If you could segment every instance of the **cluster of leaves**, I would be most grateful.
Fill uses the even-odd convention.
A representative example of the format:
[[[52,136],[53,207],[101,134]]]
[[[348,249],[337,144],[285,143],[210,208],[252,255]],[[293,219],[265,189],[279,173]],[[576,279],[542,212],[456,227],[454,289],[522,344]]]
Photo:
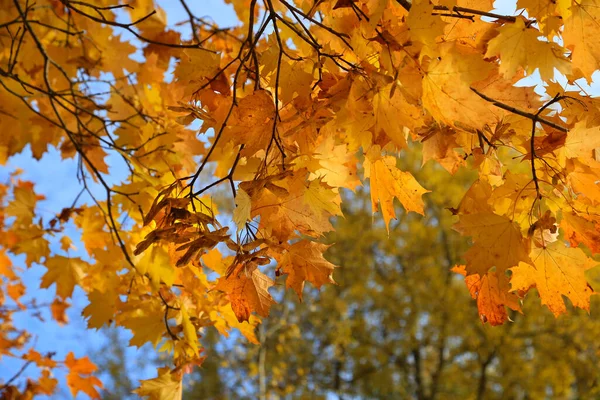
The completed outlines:
[[[54,316],[59,322],[76,285],[86,292],[90,303],[83,312],[91,329],[114,323],[132,331],[131,345],[150,343],[173,355],[173,365],[159,370],[159,377],[143,382],[137,394],[170,399],[180,394],[183,371],[203,361],[197,333],[212,325],[225,336],[234,327],[255,343],[254,327],[275,302],[268,290],[281,275],[301,298],[306,280],[316,287],[333,282],[334,265],[324,259],[323,234],[333,229],[329,218],[342,214],[340,188],[352,190],[368,181],[373,212],[381,211],[386,228],[395,217],[394,198],[408,211],[424,214],[423,188],[411,173],[396,166],[399,151],[414,152],[415,142],[423,142],[423,161],[434,159],[452,173],[464,165],[479,176],[452,212],[458,216],[457,230],[473,239],[464,266],[457,266],[478,303],[481,319],[494,325],[507,321],[507,308],[520,311],[520,298],[536,287],[543,303],[556,315],[566,311],[563,295],[575,306],[588,310],[592,292],[584,273],[596,264],[589,254],[598,251],[599,164],[594,149],[600,147],[599,104],[576,84],[599,68],[600,51],[595,40],[600,14],[596,1],[517,1],[528,16],[494,14],[491,0],[413,0],[230,0],[242,24],[224,30],[194,15],[184,0],[179,1],[189,17],[190,39],[167,26],[165,14],[150,1],[0,0],[0,162],[29,147],[38,160],[51,145],[58,148],[64,158],[78,157],[78,178],[90,203],[76,199],[48,223],[38,217],[33,183],[16,180],[2,186],[0,253],[3,289],[17,304],[25,289],[8,255],[26,254],[28,266],[41,263],[47,270],[41,287],[57,286]],[[2,308],[2,355],[12,356],[32,343],[12,329],[10,308]],[[68,222],[78,225],[88,259],[69,256],[70,238],[61,237],[62,253],[50,252],[50,243],[62,235]],[[537,69],[546,86],[544,95],[514,84]],[[210,195],[222,186],[236,202],[220,213]],[[124,164],[128,177],[114,185],[110,178],[108,161]],[[568,89],[554,81],[555,70],[568,78]],[[189,127],[196,119],[202,122],[198,133]],[[173,59],[177,61],[171,80],[169,67]],[[86,387],[71,381],[74,392]]]

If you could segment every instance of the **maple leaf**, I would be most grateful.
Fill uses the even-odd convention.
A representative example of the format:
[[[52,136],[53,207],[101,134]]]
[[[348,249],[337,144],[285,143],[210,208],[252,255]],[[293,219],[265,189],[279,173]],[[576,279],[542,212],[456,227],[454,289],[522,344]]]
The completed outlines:
[[[80,284],[83,277],[89,268],[88,264],[79,258],[71,258],[60,256],[54,256],[46,259],[45,266],[48,270],[42,278],[40,288],[47,288],[53,284],[56,284],[56,294],[65,299],[71,296],[75,286]]]
[[[491,110],[471,89],[471,84],[486,78],[492,69],[489,63],[484,62],[482,57],[468,49],[449,47],[441,57],[429,63],[426,74],[422,81],[423,91],[422,97],[423,105],[436,120],[457,128],[467,127],[479,129],[487,122],[492,122],[496,120],[495,114],[496,110]]]
[[[570,73],[570,63],[563,55],[565,51],[555,43],[539,40],[540,32],[536,29],[526,26],[523,18],[517,18],[514,23],[504,25],[498,29],[499,34],[489,42],[486,57],[501,55],[500,73],[510,77],[514,76],[520,67],[526,68],[527,73],[532,74],[537,67],[543,80],[552,79],[554,75],[554,68],[558,69],[561,73],[566,74]]]
[[[567,158],[574,158],[593,159],[592,154],[593,150],[600,147],[600,128],[596,127],[591,128],[587,128],[585,122],[578,122],[573,129],[570,130],[567,135],[564,144],[564,153]]]
[[[220,58],[218,54],[199,48],[197,49],[191,49],[182,51],[178,65],[175,69],[174,74],[179,80],[185,83],[188,83],[195,80],[200,81],[204,79],[213,77],[219,68]]]
[[[156,378],[141,381],[141,386],[133,392],[141,396],[146,396],[151,400],[178,400],[182,398],[182,392],[183,388],[182,379],[183,375],[180,371],[172,372],[167,368],[162,368],[158,370],[158,377]]]
[[[245,264],[238,264],[232,274],[227,277],[221,277],[216,284],[215,289],[227,293],[233,310],[239,322],[248,321],[252,312],[255,311],[260,315],[264,317],[268,316],[271,305],[275,302],[267,290],[274,285],[274,282],[255,267],[252,271],[247,271]]]
[[[197,331],[190,319],[190,316],[183,304],[180,308],[182,322],[182,326],[186,345],[190,348],[192,352],[192,356],[198,356],[199,352]]]
[[[49,242],[43,235],[47,232],[39,226],[31,226],[25,229],[14,232],[12,232],[15,243],[13,247],[9,247],[11,251],[16,254],[26,254],[26,263],[30,266],[34,263],[39,263],[43,258],[47,258],[50,254],[50,249]]]
[[[93,328],[98,329],[110,322],[114,315],[116,310],[117,298],[113,293],[104,293],[97,290],[88,293],[88,298],[89,304],[83,309],[82,314],[86,319],[88,328]]]
[[[318,290],[324,284],[331,283],[335,283],[332,276],[333,271],[336,266],[325,259],[321,254],[330,246],[306,240],[302,240],[294,244],[284,253],[279,262],[278,268],[284,273],[288,275],[286,282],[286,288],[293,288],[301,301],[305,281],[310,281]]]
[[[12,263],[10,259],[6,254],[5,250],[0,250],[0,275],[4,276],[10,280],[14,280],[18,279],[17,275],[14,272],[12,268]]]
[[[590,37],[589,32],[593,32],[597,27],[600,20],[600,12],[598,8],[598,2],[595,0],[584,0],[572,4],[568,9],[563,12],[565,18],[563,37],[565,46],[573,51],[571,56],[573,67],[581,71],[581,76],[591,82],[591,76],[598,68],[600,61],[600,46],[597,41]]]
[[[536,247],[530,253],[532,264],[522,262],[517,266],[512,268],[511,287],[513,291],[527,291],[533,287],[537,288],[542,304],[546,305],[556,316],[566,312],[566,307],[562,296],[569,298],[573,306],[589,311],[590,297],[594,292],[585,277],[585,271],[597,265],[597,262],[590,258],[579,248],[566,247],[560,240],[542,247]]]
[[[34,213],[37,202],[44,199],[44,196],[36,195],[34,191],[34,184],[31,182],[19,181],[13,190],[14,199],[9,203],[4,212],[9,216],[17,217],[16,218],[17,223],[22,224],[31,224],[35,214]]]
[[[576,159],[573,163],[569,164],[567,168],[570,169],[567,179],[574,193],[578,195],[578,199],[588,202],[592,204],[597,204],[600,200],[600,186],[597,179],[600,173],[600,164],[591,160],[584,163]]]
[[[424,45],[426,50],[422,51],[421,54],[430,56],[435,55],[435,50],[436,38],[440,36],[444,33],[444,27],[446,24],[440,17],[435,15],[433,11],[433,4],[428,0],[414,0],[412,4],[407,20],[407,26],[413,39],[420,42]]]
[[[424,204],[421,196],[428,191],[422,187],[410,173],[399,170],[396,166],[396,159],[390,156],[378,157],[371,161],[368,155],[365,164],[365,176],[370,178],[372,208],[374,213],[378,211],[380,205],[385,224],[389,232],[389,221],[396,216],[392,199],[397,198],[407,211],[414,211],[420,214],[424,214]]]
[[[23,359],[34,362],[37,366],[41,367],[52,368],[56,366],[57,362],[51,359],[52,358],[48,355],[45,356],[41,354],[33,349],[30,349],[23,357]]]
[[[75,220],[77,224],[82,230],[82,234],[81,238],[88,253],[92,254],[95,249],[101,249],[105,247],[107,242],[107,233],[104,229],[104,221],[99,210],[91,208],[85,208],[76,218]]]
[[[275,107],[272,97],[264,90],[259,90],[248,96],[242,98],[234,109],[234,114],[231,122],[229,122],[226,137],[237,145],[243,145],[243,149],[240,152],[242,156],[251,156],[262,150],[266,149],[273,135],[273,120],[275,116]]]
[[[46,370],[42,370],[42,375],[38,381],[37,390],[41,393],[47,395],[51,395],[53,394],[58,383],[58,380],[50,377],[50,371]]]
[[[53,319],[61,325],[68,323],[68,318],[66,314],[66,310],[71,306],[68,302],[58,299],[55,299],[51,305],[51,311]]]
[[[465,283],[473,299],[477,299],[477,305],[480,317],[483,323],[487,322],[494,326],[500,325],[508,320],[507,307],[517,311],[521,309],[519,302],[518,296],[510,292],[509,278],[504,273],[500,274],[496,271],[488,273],[482,276],[478,274],[473,274],[466,276],[467,272],[464,265],[453,267],[452,271],[465,276]]]
[[[78,392],[82,391],[87,394],[91,399],[100,398],[100,394],[97,389],[103,387],[102,383],[96,376],[86,376],[95,372],[97,369],[96,365],[91,362],[88,357],[85,357],[77,359],[74,356],[73,352],[70,352],[65,359],[65,364],[69,370],[67,377],[67,384],[73,396],[76,396]]]
[[[175,278],[175,272],[168,253],[161,247],[153,246],[150,251],[146,252],[137,263],[137,268],[140,273],[148,275],[154,288],[158,289],[161,284],[165,284],[170,287],[174,282]]]
[[[304,192],[303,197],[304,202],[310,207],[314,214],[318,215],[325,212],[333,216],[338,215],[342,215],[342,211],[340,206],[341,200],[339,194],[331,190],[331,188],[327,185],[322,183],[322,179],[318,179],[310,182],[306,191]]]
[[[521,261],[528,262],[529,258],[526,243],[518,226],[512,221],[506,217],[491,213],[462,214],[459,221],[453,228],[462,234],[472,237],[474,244],[465,255],[467,262],[466,266],[467,276],[477,274],[484,277],[492,267],[496,267],[498,272],[502,274],[508,269],[517,266]]]
[[[251,217],[251,199],[249,195],[242,189],[238,189],[235,202],[236,202],[236,208],[233,213],[233,219],[236,224],[239,230],[243,229],[246,223]]]
[[[291,175],[287,175],[279,179],[260,185],[254,182],[243,182],[242,185],[249,184],[243,187],[249,192],[253,190],[252,199],[252,217],[260,216],[260,225],[266,227],[272,231],[272,235],[283,240],[288,240],[295,230],[310,236],[316,237],[334,229],[329,220],[330,215],[328,211],[335,207],[318,199],[318,194],[315,186],[311,189],[309,184],[308,189],[305,180],[307,175],[305,170],[301,170]],[[339,204],[336,195],[331,195],[332,200]],[[310,190],[314,192],[305,197],[306,192]]]
[[[588,247],[594,254],[600,253],[600,230],[598,222],[596,219],[589,220],[573,212],[568,212],[564,211],[562,215],[562,219],[560,225],[564,233],[565,239],[569,240],[571,247],[577,247],[579,243],[581,243]]]
[[[400,148],[404,148],[407,146],[405,136],[404,127],[413,129],[421,125],[422,121],[422,111],[409,103],[400,90],[394,90],[396,83],[393,83],[377,91],[373,98],[373,107],[376,121],[375,132],[383,131]]]
[[[124,327],[131,330],[133,335],[129,342],[130,345],[140,347],[149,341],[155,348],[162,339],[166,329],[164,317],[164,311],[160,310],[156,304],[152,304],[151,307],[147,307],[122,314],[120,324]]]

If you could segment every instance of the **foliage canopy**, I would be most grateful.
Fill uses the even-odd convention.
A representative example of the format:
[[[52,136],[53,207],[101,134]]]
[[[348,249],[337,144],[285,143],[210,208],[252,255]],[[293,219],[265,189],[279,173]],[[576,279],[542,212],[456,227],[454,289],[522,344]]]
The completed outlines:
[[[56,383],[49,370],[58,366],[69,369],[67,383],[73,392],[98,397],[93,363],[71,355],[59,362],[32,349],[27,332],[14,328],[10,315],[27,305],[19,301],[27,289],[8,255],[25,255],[27,267],[40,263],[46,269],[41,288],[56,287],[53,316],[61,322],[75,287],[85,290],[90,304],[82,311],[90,330],[112,323],[132,331],[131,345],[150,343],[173,355],[173,365],[160,370],[157,378],[142,382],[136,393],[154,398],[180,397],[183,372],[204,361],[197,332],[212,326],[225,336],[234,328],[256,343],[254,328],[276,302],[268,290],[280,279],[301,298],[306,280],[317,288],[333,282],[334,264],[324,259],[323,235],[333,229],[330,218],[342,215],[340,190],[369,185],[373,213],[380,210],[386,228],[396,216],[395,199],[409,212],[424,214],[429,189],[396,162],[405,155],[422,152],[422,161],[434,160],[453,174],[461,167],[475,171],[478,177],[457,204],[448,205],[458,221],[454,228],[473,241],[455,272],[462,273],[484,321],[496,326],[508,320],[508,309],[521,311],[521,299],[535,287],[542,301],[556,316],[567,311],[566,302],[588,311],[593,290],[586,278],[599,244],[600,165],[594,150],[600,146],[600,105],[582,86],[599,67],[600,7],[596,0],[518,0],[515,15],[496,14],[491,0],[413,0],[230,0],[240,20],[239,26],[223,28],[193,14],[184,0],[191,36],[186,38],[167,24],[166,15],[151,1],[0,0],[0,161],[4,163],[27,146],[37,160],[52,146],[66,159],[77,157],[82,194],[47,221],[40,217],[34,185],[17,177],[0,186],[0,268],[3,298],[8,295],[17,306],[1,308],[0,356],[13,356],[14,351],[29,348],[23,359],[42,368],[43,375],[24,389],[28,394],[51,394]],[[86,257],[72,256],[72,240],[63,231],[72,222],[79,228]],[[538,70],[544,93],[515,83]],[[230,201],[214,202],[215,193],[223,193]],[[568,85],[557,84],[558,75],[566,77]],[[3,391],[18,391],[17,386],[5,385]]]

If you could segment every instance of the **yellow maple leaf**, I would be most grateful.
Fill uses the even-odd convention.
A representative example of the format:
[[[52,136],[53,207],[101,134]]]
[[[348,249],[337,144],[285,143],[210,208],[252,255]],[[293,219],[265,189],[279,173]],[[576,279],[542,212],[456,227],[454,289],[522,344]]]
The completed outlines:
[[[435,15],[433,5],[429,0],[413,0],[407,20],[407,24],[411,36],[414,40],[423,44],[424,48],[421,52],[421,56],[427,55],[430,56],[435,56],[435,50],[436,38],[443,35],[446,23],[437,15]]]
[[[590,128],[586,127],[586,122],[580,121],[568,132],[564,143],[564,153],[567,158],[593,159],[593,150],[600,147],[600,127],[592,127]]]
[[[89,264],[79,258],[71,258],[60,256],[54,256],[47,259],[44,265],[48,270],[42,278],[40,288],[47,288],[53,284],[56,284],[56,291],[57,295],[64,299],[71,296],[75,285],[80,284],[82,279],[89,268]]]
[[[204,254],[201,259],[204,265],[221,276],[225,275],[228,268],[231,265],[232,257],[223,257],[222,253],[215,247]]]
[[[543,247],[534,248],[530,254],[533,264],[521,262],[518,266],[511,268],[512,276],[510,281],[512,290],[528,291],[532,287],[537,288],[542,304],[546,305],[556,316],[566,312],[563,296],[567,297],[574,306],[589,311],[590,303],[590,296],[595,293],[585,278],[585,271],[597,265],[596,261],[590,258],[579,248],[566,247],[562,241],[556,241]]]
[[[270,230],[273,236],[278,237],[280,241],[289,240],[296,230],[303,234],[315,237],[321,236],[325,232],[334,230],[329,219],[331,214],[321,208],[315,209],[314,204],[306,203],[304,193],[308,190],[306,186],[307,170],[301,170],[285,176],[281,179],[265,185],[258,190],[256,195],[253,194],[252,217],[260,216],[260,226]],[[248,188],[257,185],[249,182]]]
[[[589,220],[574,212],[563,211],[560,226],[563,231],[565,239],[569,240],[571,247],[577,247],[581,243],[588,247],[592,253],[596,254],[600,253],[600,223],[596,218]]]
[[[180,56],[180,60],[174,72],[176,78],[183,82],[189,82],[193,80],[200,80],[213,77],[218,70],[220,62],[220,58],[218,54],[201,48],[196,49],[187,49],[182,52]]]
[[[583,76],[590,83],[592,75],[599,68],[600,62],[600,43],[591,32],[596,32],[597,28],[600,23],[600,2],[597,0],[583,0],[575,2],[568,2],[570,6],[565,14],[564,27],[562,36],[564,41],[564,46],[573,51],[571,56],[573,67],[579,70],[582,78]]]
[[[182,399],[182,389],[183,391],[182,379],[183,375],[181,371],[170,372],[168,368],[160,368],[158,371],[158,377],[156,378],[140,381],[141,384],[139,388],[133,391],[138,395],[146,397],[150,400],[178,400]]]
[[[424,215],[424,204],[421,196],[429,191],[421,186],[416,180],[411,173],[399,170],[396,166],[396,158],[391,156],[376,157],[377,152],[375,148],[374,151],[369,153],[365,162],[365,177],[370,177],[372,210],[375,214],[381,206],[382,215],[389,233],[389,221],[396,216],[393,201],[396,197],[407,211],[414,211],[420,214]]]
[[[322,182],[322,179],[317,179],[310,182],[308,187],[303,195],[304,201],[311,209],[314,213],[318,215],[324,212],[324,211],[333,216],[336,215],[342,215],[341,205],[341,199],[339,194],[332,190],[332,188]]]
[[[570,61],[564,57],[565,49],[552,42],[538,40],[541,33],[536,29],[525,25],[523,18],[517,18],[514,23],[508,23],[498,29],[499,34],[489,42],[485,57],[491,57],[499,55],[501,60],[499,72],[508,77],[513,77],[522,66],[530,76],[538,68],[542,80],[549,80],[554,78],[554,68],[558,69],[561,73],[566,74],[570,73]]]
[[[120,314],[118,320],[120,325],[132,331],[133,335],[129,342],[129,345],[139,347],[143,346],[145,343],[150,342],[156,347],[163,337],[163,335],[166,331],[166,327],[164,318],[165,314],[161,306],[154,302],[149,304],[145,303],[144,306],[134,310]]]
[[[224,134],[224,140],[232,141],[235,144],[244,146],[241,152],[241,156],[254,156],[257,152],[266,150],[273,137],[273,126],[275,115],[275,105],[272,97],[266,90],[258,90],[253,93],[239,100],[233,112],[233,116],[227,124],[227,128]]]
[[[6,215],[16,217],[16,224],[28,224],[32,223],[34,215],[35,207],[38,201],[44,199],[44,196],[36,195],[34,191],[34,185],[32,182],[22,181],[18,181],[17,185],[14,187],[13,192],[14,198],[8,205],[5,210]]]
[[[398,83],[395,82],[382,88],[373,96],[373,108],[375,116],[375,133],[382,131],[396,144],[398,148],[403,148],[407,147],[404,128],[413,129],[423,124],[422,118],[423,114],[422,110],[410,103],[404,96],[401,90],[394,86]]]
[[[302,240],[293,244],[280,260],[278,268],[288,275],[286,282],[286,288],[292,288],[301,300],[305,281],[309,281],[318,289],[324,284],[331,283],[335,283],[332,276],[333,271],[336,266],[328,261],[323,256],[323,252],[330,246],[306,240]]]
[[[50,255],[50,249],[48,240],[44,236],[47,232],[39,226],[34,225],[24,229],[17,231],[15,246],[10,250],[16,254],[26,254],[26,262],[30,267],[33,262],[39,263],[41,259]]]
[[[143,274],[147,274],[153,287],[157,290],[162,283],[168,286],[173,285],[176,275],[175,270],[168,253],[165,249],[157,245],[153,245],[150,250],[143,253],[143,255],[136,264],[136,267],[139,273]]]
[[[587,203],[596,204],[600,203],[600,185],[598,181],[598,176],[600,176],[600,163],[587,159],[585,164],[577,159],[573,159],[571,164],[568,164],[569,172],[567,176],[567,180],[579,200]]]
[[[471,89],[471,84],[486,78],[493,68],[491,64],[484,61],[481,55],[464,48],[457,48],[453,46],[444,49],[444,53],[437,59],[431,61],[427,67],[426,73],[422,81],[423,93],[422,97],[423,105],[436,120],[457,128],[468,127],[474,129],[481,129],[487,123],[496,122],[499,110],[490,108],[489,104],[477,96]]]
[[[116,308],[116,303],[118,299],[115,293],[109,292],[104,293],[97,290],[88,293],[88,298],[89,304],[83,309],[82,314],[87,319],[87,327],[98,329],[108,323],[114,316]]]
[[[81,239],[83,242],[85,247],[89,254],[93,253],[94,249],[103,249],[110,240],[110,236],[104,229],[105,221],[100,211],[95,208],[87,207],[76,217],[75,222],[82,231]]]
[[[512,267],[517,266],[521,261],[528,262],[528,253],[526,243],[517,224],[506,217],[489,212],[461,215],[458,223],[454,225],[454,229],[466,236],[471,236],[474,243],[472,247],[466,252],[465,257],[467,262],[466,269],[467,275],[477,274],[483,277],[487,274],[490,268],[495,267],[501,273]]]
[[[247,192],[242,189],[238,189],[236,195],[235,201],[236,207],[233,213],[233,219],[239,231],[245,227],[246,222],[250,219],[251,215],[251,199]]]
[[[188,348],[192,350],[192,356],[198,356],[199,352],[197,329],[190,320],[190,316],[185,306],[182,304],[180,308],[183,332],[184,333],[185,343],[187,344]]]
[[[275,283],[256,268],[250,272],[246,272],[246,268],[244,264],[239,264],[230,276],[220,278],[216,284],[215,289],[227,293],[231,303],[231,306],[239,322],[248,321],[252,312],[255,311],[261,316],[266,317],[269,315],[270,308],[275,302],[267,290]]]

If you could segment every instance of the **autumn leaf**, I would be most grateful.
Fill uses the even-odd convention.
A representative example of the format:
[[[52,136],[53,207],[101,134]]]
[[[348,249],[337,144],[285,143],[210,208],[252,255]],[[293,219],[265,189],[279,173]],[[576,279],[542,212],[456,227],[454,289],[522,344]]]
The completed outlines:
[[[421,54],[431,56],[435,55],[434,51],[437,37],[441,36],[444,32],[444,27],[446,23],[433,12],[433,4],[427,0],[415,0],[412,4],[407,20],[407,24],[411,37],[416,41],[420,42],[424,45],[425,49]]]
[[[367,159],[365,163],[365,176],[370,178],[371,188],[371,196],[372,208],[374,213],[381,209],[385,224],[388,229],[390,220],[396,216],[393,203],[394,198],[397,198],[407,211],[414,211],[420,214],[424,214],[424,204],[421,196],[428,191],[422,187],[410,173],[399,170],[396,166],[396,158],[389,156],[386,156],[372,160]]]
[[[183,304],[180,311],[181,311],[182,326],[184,334],[185,342],[192,352],[192,356],[198,356],[199,351],[197,331],[190,319],[190,315]]]
[[[238,189],[236,197],[236,208],[233,213],[233,218],[235,223],[239,230],[243,229],[246,222],[250,219],[251,213],[251,199],[249,195],[242,189]]]
[[[477,305],[481,321],[484,323],[490,323],[490,325],[495,326],[505,323],[508,319],[507,307],[517,311],[521,310],[518,297],[514,293],[510,293],[510,288],[509,279],[505,274],[501,274],[495,271],[486,274],[482,276],[478,274],[473,274],[466,276],[467,272],[464,265],[453,267],[452,271],[463,275],[465,278],[465,283],[473,299],[477,299]]]
[[[35,214],[34,213],[37,202],[44,199],[44,196],[36,195],[34,191],[34,184],[30,182],[19,181],[13,192],[14,198],[8,205],[5,210],[6,215],[11,216],[16,218],[17,223],[22,224],[31,223]]]
[[[329,246],[306,240],[302,240],[292,245],[284,254],[279,263],[278,267],[283,273],[288,274],[286,282],[286,287],[294,289],[301,300],[305,281],[309,281],[319,290],[323,284],[331,283],[335,283],[332,276],[333,271],[336,266],[323,258],[322,254]]]
[[[85,357],[77,359],[74,356],[73,352],[70,352],[65,359],[65,364],[69,370],[67,377],[67,385],[68,385],[72,395],[75,396],[81,391],[88,395],[91,399],[100,398],[100,393],[97,391],[103,387],[102,383],[96,376],[89,376],[97,370],[96,365],[91,362],[88,357]]]
[[[265,90],[260,90],[240,100],[234,110],[233,120],[228,125],[227,137],[237,145],[243,145],[243,149],[239,152],[244,156],[251,156],[255,154],[260,150],[266,149],[273,135],[272,127],[275,114],[275,108],[272,97]]]
[[[572,50],[572,59],[573,67],[578,69],[582,75],[589,81],[593,72],[598,69],[600,61],[600,47],[597,42],[589,36],[589,32],[593,32],[600,20],[600,13],[595,0],[587,0],[575,3],[564,12],[564,31],[563,35],[565,47]]]
[[[239,322],[248,321],[252,312],[255,312],[261,316],[267,317],[271,306],[275,302],[267,290],[274,285],[274,282],[256,268],[247,272],[244,264],[239,264],[230,276],[220,278],[217,283],[214,289],[227,293],[233,310]]]
[[[564,143],[564,153],[567,158],[587,158],[591,159],[593,150],[600,147],[600,129],[596,127],[592,128],[587,128],[584,122],[578,122],[573,129],[570,130]]]
[[[129,342],[130,345],[140,347],[149,341],[155,348],[162,339],[166,329],[164,317],[164,312],[157,305],[153,304],[152,307],[134,310],[122,315],[120,325],[132,331],[133,335]]]
[[[474,244],[465,254],[467,276],[474,274],[485,276],[492,267],[496,267],[498,272],[502,274],[508,269],[515,267],[521,262],[528,262],[529,258],[526,243],[518,226],[512,221],[506,217],[491,213],[462,214],[459,221],[453,228],[465,236],[471,236]]]
[[[569,242],[572,247],[577,247],[579,243],[581,243],[588,247],[594,254],[600,253],[600,230],[596,219],[589,220],[581,216],[574,212],[563,212],[560,225],[563,230],[565,237]]]
[[[499,34],[488,43],[488,49],[485,56],[490,57],[499,55],[501,59],[500,72],[509,77],[514,76],[519,68],[525,68],[529,75],[533,73],[536,67],[538,68],[542,79],[554,79],[554,68],[564,74],[570,73],[570,63],[563,55],[565,51],[555,43],[539,40],[540,32],[536,29],[525,25],[524,19],[518,17],[514,23],[504,25],[498,29]]]
[[[546,305],[556,316],[566,312],[563,296],[567,297],[574,306],[589,311],[590,303],[590,297],[594,292],[585,277],[585,272],[598,264],[596,261],[586,256],[584,252],[578,248],[567,247],[560,240],[543,247],[535,247],[530,254],[533,264],[521,262],[518,266],[512,268],[511,287],[513,291],[527,291],[533,287],[537,288],[542,304]]]
[[[154,245],[151,250],[145,253],[138,262],[137,267],[140,273],[148,275],[154,287],[157,288],[162,284],[170,286],[174,283],[175,273],[171,260],[167,252],[162,248]]]
[[[88,328],[93,328],[98,329],[109,323],[114,316],[117,304],[117,299],[114,293],[109,292],[105,293],[95,290],[88,294],[88,298],[89,304],[82,310],[82,315],[87,321]]]
[[[89,268],[88,264],[79,258],[71,258],[60,256],[53,256],[46,261],[45,265],[48,270],[42,278],[40,288],[47,288],[53,284],[56,284],[56,292],[61,298],[65,299],[71,296],[76,285],[80,284],[83,277]]]
[[[182,398],[182,391],[183,387],[182,380],[182,372],[172,372],[167,369],[159,369],[157,378],[145,380],[141,380],[141,386],[133,392],[139,395],[143,396],[151,400],[178,400]]]

